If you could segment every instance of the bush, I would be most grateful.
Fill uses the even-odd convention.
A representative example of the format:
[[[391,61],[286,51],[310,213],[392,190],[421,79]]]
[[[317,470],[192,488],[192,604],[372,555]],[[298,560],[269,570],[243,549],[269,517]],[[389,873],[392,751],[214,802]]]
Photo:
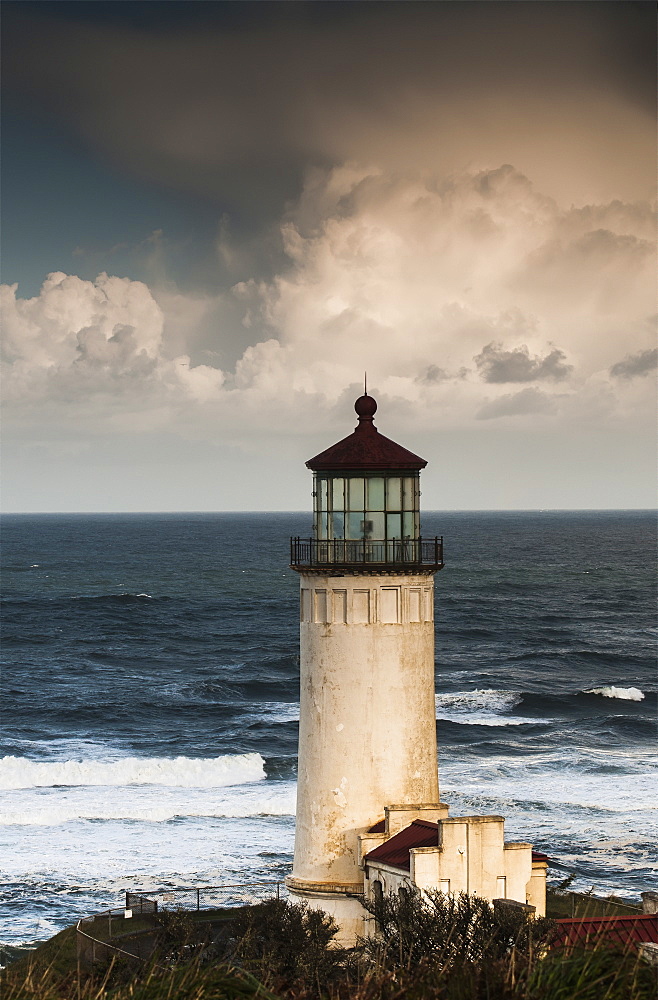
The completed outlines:
[[[191,959],[208,943],[209,937],[207,928],[201,926],[193,920],[191,912],[179,907],[174,910],[161,909],[156,915],[155,922],[157,928],[156,951],[156,960],[161,963],[168,964],[177,964]]]
[[[418,890],[410,890],[400,895],[389,895],[374,903],[366,903],[366,907],[376,918],[380,939],[369,939],[364,945],[366,953],[378,963],[389,967],[410,968],[422,961],[431,960],[445,969],[464,964],[498,961],[514,951],[521,955],[529,955],[552,934],[553,922],[544,918],[529,921],[523,912],[505,908],[497,913],[486,899],[463,893],[455,897],[431,890],[421,895]]]
[[[242,911],[232,923],[232,953],[223,957],[232,959],[241,966],[251,971],[267,984],[279,989],[289,988],[295,985],[319,996],[326,985],[336,980],[345,964],[345,952],[332,944],[338,928],[333,919],[324,912],[273,898]]]

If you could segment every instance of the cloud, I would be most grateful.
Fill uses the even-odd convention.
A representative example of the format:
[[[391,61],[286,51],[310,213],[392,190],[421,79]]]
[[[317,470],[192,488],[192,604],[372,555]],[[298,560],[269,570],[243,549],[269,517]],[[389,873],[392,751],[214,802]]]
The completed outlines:
[[[485,403],[476,414],[476,419],[481,420],[493,419],[508,416],[524,416],[538,414],[554,414],[556,410],[555,401],[541,390],[532,387],[528,387],[515,394],[507,394],[493,401]]]
[[[430,364],[417,378],[417,381],[430,385],[435,385],[449,380],[450,376],[444,369],[434,364]]]
[[[505,350],[502,344],[492,342],[485,346],[479,354],[473,358],[484,381],[492,383],[527,382],[542,380],[561,380],[567,377],[574,368],[565,363],[566,357],[564,352],[556,348],[542,358],[538,356],[531,357],[525,344],[511,350]]]
[[[610,369],[610,374],[614,377],[618,378],[631,379],[641,376],[647,375],[658,367],[658,349],[654,348],[645,350],[632,355],[628,355],[622,360],[613,365]]]
[[[4,401],[10,409],[34,420],[43,419],[43,406],[56,406],[59,420],[79,419],[81,411],[101,424],[109,412],[132,406],[143,413],[150,410],[161,414],[162,405],[177,407],[191,401],[205,399],[222,385],[223,373],[207,366],[190,367],[189,356],[168,357],[163,338],[164,316],[145,283],[102,274],[93,282],[55,271],[47,277],[39,295],[26,301],[16,297],[16,286],[0,286],[5,332],[3,353],[6,370]]]
[[[339,168],[310,171],[301,198],[289,207],[279,225],[286,258],[270,279],[256,274],[218,295],[188,295],[166,282],[159,286],[101,274],[94,282],[58,272],[48,277],[38,297],[20,300],[15,287],[5,288],[6,403],[10,419],[34,426],[100,428],[168,428],[172,434],[245,446],[267,427],[280,438],[310,434],[347,410],[366,370],[370,387],[399,428],[473,428],[474,421],[507,415],[523,416],[528,428],[548,414],[577,413],[582,424],[606,402],[606,422],[614,422],[618,408],[630,414],[640,386],[608,375],[625,349],[646,352],[648,337],[645,319],[651,276],[648,258],[636,259],[636,238],[616,242],[614,253],[634,271],[635,282],[619,282],[612,305],[590,294],[599,260],[597,240],[581,242],[581,267],[592,270],[588,287],[575,281],[564,299],[558,284],[546,298],[536,254],[540,247],[585,236],[586,224],[617,218],[624,237],[647,231],[644,211],[618,205],[612,209],[564,210],[510,164],[446,176],[390,173],[380,168],[349,163]],[[550,396],[536,389],[490,399],[495,385],[557,382],[569,376],[569,396]]]

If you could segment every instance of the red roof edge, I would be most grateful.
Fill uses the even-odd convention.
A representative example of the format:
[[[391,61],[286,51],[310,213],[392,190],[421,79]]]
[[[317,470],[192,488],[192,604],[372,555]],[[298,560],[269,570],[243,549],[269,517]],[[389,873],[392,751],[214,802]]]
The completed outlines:
[[[590,943],[594,945],[602,942],[623,947],[634,947],[642,943],[658,943],[658,916],[654,914],[639,914],[635,915],[613,916],[586,919],[574,918],[560,918],[555,921],[558,933],[554,946],[582,946]]]
[[[410,871],[410,850],[419,847],[438,847],[438,824],[426,820],[416,819],[407,827],[384,843],[376,847],[365,856],[365,862],[378,862],[407,871]]]

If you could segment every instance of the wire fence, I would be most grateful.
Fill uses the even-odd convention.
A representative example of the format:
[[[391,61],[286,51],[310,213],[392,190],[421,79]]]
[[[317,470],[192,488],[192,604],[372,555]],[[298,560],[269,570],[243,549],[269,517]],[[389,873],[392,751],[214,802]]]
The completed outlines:
[[[202,910],[217,909],[248,905],[271,898],[283,899],[288,897],[288,891],[284,881],[260,881],[235,884],[226,884],[219,886],[167,887],[144,890],[137,889],[126,893],[126,908],[141,913],[152,912],[159,909],[174,909],[181,908],[198,911]]]
[[[152,890],[126,891],[125,906],[112,908],[80,919],[76,925],[77,965],[88,967],[101,960],[121,959],[143,963],[150,959],[154,947],[158,912],[171,909],[180,909],[209,912],[253,904],[267,899],[288,897],[285,883],[277,880],[219,886],[169,887]]]

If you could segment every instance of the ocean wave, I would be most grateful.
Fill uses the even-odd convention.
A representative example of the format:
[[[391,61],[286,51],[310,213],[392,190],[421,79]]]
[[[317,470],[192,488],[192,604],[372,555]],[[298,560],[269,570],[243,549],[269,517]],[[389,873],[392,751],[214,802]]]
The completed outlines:
[[[153,599],[152,595],[147,593],[139,593],[119,592],[111,594],[87,595],[73,596],[70,600],[89,602],[130,602],[147,599]]]
[[[8,800],[13,807],[3,812],[0,826],[51,826],[80,821],[108,821],[162,823],[178,820],[249,818],[267,816],[280,817],[294,815],[296,792],[294,784],[287,782],[270,785],[251,786],[236,786],[219,793],[214,790],[198,788],[183,791],[173,788],[141,788],[131,795],[122,790],[113,794],[106,789],[90,795],[90,789],[74,788],[67,792],[61,790],[45,797],[34,792],[15,792],[17,798]]]
[[[510,710],[520,703],[522,696],[517,692],[488,689],[477,689],[473,691],[437,694],[436,699],[437,707],[447,710],[468,711],[474,709],[485,709],[496,712],[504,712]]]
[[[127,757],[108,761],[96,760],[71,760],[49,763],[39,762],[9,755],[0,760],[0,788],[7,789],[65,786],[104,786],[157,785],[197,788],[220,787],[265,779],[264,760],[258,752],[238,755],[229,755],[212,758],[192,758],[180,756],[173,758],[145,758]]]
[[[634,701],[638,702],[644,700],[645,696],[644,692],[635,687],[624,688],[611,685],[586,690],[582,693],[587,694],[599,695],[607,698]]]
[[[244,713],[246,717],[253,716],[256,721],[270,723],[280,723],[299,722],[300,713],[299,704],[295,702],[264,702],[251,705]]]
[[[442,778],[442,794],[449,803],[452,795],[482,795],[516,803],[519,809],[526,810],[539,803],[549,807],[552,814],[557,806],[573,816],[574,808],[593,809],[606,816],[597,822],[601,830],[606,829],[612,814],[632,815],[634,825],[649,824],[654,830],[657,816],[655,789],[658,772],[653,751],[629,753],[627,748],[617,749],[612,746],[595,750],[581,747],[575,742],[566,740],[564,746],[549,752],[539,747],[520,756],[499,753],[475,758],[439,757],[439,772]],[[547,817],[549,825],[560,827],[556,813]],[[493,811],[506,815],[502,808]]]
[[[541,719],[527,718],[507,715],[522,701],[522,695],[518,692],[490,689],[477,689],[473,691],[437,694],[435,698],[437,717],[438,719],[463,725],[504,726],[534,724],[541,723]]]

